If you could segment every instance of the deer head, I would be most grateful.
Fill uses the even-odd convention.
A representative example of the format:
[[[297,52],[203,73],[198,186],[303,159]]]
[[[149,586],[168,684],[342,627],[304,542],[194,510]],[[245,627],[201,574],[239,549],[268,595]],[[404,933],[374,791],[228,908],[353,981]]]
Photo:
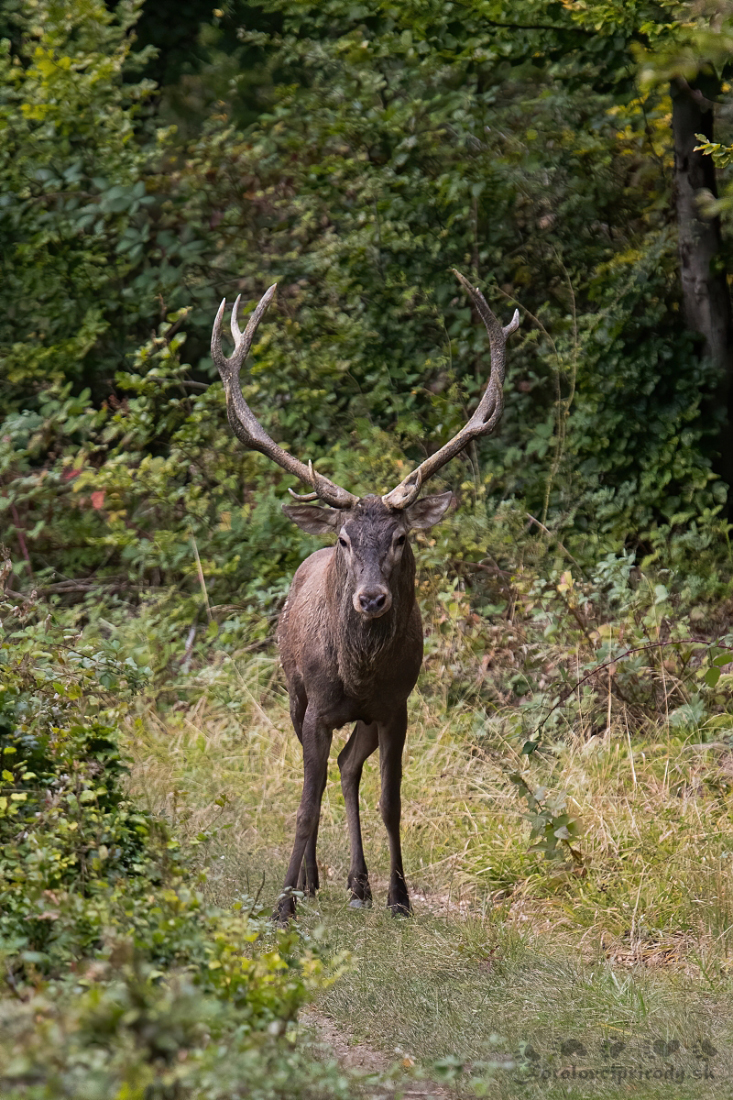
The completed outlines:
[[[438,495],[425,497],[405,509],[397,510],[388,507],[380,497],[373,495],[364,496],[348,509],[324,508],[308,504],[284,505],[283,510],[300,528],[310,534],[327,535],[337,533],[337,567],[344,580],[344,587],[350,594],[354,610],[365,620],[381,618],[391,609],[393,601],[393,583],[395,575],[400,573],[405,555],[412,561],[406,538],[410,530],[429,528],[440,520],[453,500],[451,491]]]

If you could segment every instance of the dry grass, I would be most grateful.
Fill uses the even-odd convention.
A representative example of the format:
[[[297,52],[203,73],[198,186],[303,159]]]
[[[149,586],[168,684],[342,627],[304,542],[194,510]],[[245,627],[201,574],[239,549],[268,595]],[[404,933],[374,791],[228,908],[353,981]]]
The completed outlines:
[[[358,1038],[391,1053],[397,1048],[426,1064],[451,1056],[473,1063],[509,1056],[525,1069],[499,1070],[491,1089],[497,1096],[582,1094],[658,1096],[670,1088],[654,1076],[633,1085],[608,1078],[534,1080],[532,1066],[554,1074],[573,1062],[602,1070],[611,1041],[622,1041],[638,1069],[675,1066],[689,1095],[715,1088],[711,1081],[692,1072],[702,1066],[730,1078],[733,1056],[730,971],[733,967],[733,816],[731,812],[731,754],[724,729],[715,743],[697,744],[671,733],[668,722],[633,730],[615,716],[603,737],[570,737],[551,751],[527,758],[498,710],[488,736],[474,737],[472,705],[450,698],[435,676],[412,699],[404,785],[404,855],[417,911],[414,921],[392,921],[378,907],[369,913],[348,910],[345,891],[348,851],[334,751],[324,804],[319,852],[324,888],[316,906],[302,906],[301,924],[305,929],[321,924],[333,949],[351,948],[355,967],[328,995],[322,1007]],[[290,728],[285,690],[274,658],[267,655],[206,670],[207,683],[196,704],[158,710],[142,702],[128,732],[135,792],[192,838],[205,830],[220,830],[206,848],[210,888],[221,901],[262,888],[268,905],[278,894],[302,783],[300,748]],[[582,867],[548,860],[529,850],[529,825],[510,773],[521,768],[532,784],[567,793],[567,808],[582,824]],[[385,894],[387,847],[378,812],[377,768],[369,762],[362,787],[362,815],[377,907]],[[584,1045],[587,1055],[562,1054],[561,1045],[574,1040]],[[673,1057],[657,1054],[661,1042],[680,1044]],[[528,1043],[541,1058],[519,1058]]]
[[[403,828],[406,859],[412,887],[432,909],[438,903],[484,913],[501,902],[506,917],[543,928],[548,922],[600,943],[626,938],[632,947],[653,936],[675,936],[675,957],[709,955],[725,966],[733,946],[733,881],[727,869],[733,856],[729,749],[721,743],[691,744],[681,739],[641,740],[616,727],[605,737],[573,742],[541,757],[521,757],[515,744],[498,736],[489,744],[471,740],[468,708],[454,707],[449,713],[441,699],[416,692],[412,699],[403,793]],[[242,665],[223,666],[194,706],[180,705],[162,714],[146,706],[130,726],[129,750],[133,756],[135,792],[189,835],[226,824],[233,828],[228,841],[253,858],[253,868],[284,861],[299,798],[302,772],[300,747],[290,728],[287,700],[274,657],[261,657]],[[531,784],[566,792],[568,809],[582,824],[582,868],[545,860],[530,850],[525,806],[508,776],[521,769]],[[323,808],[319,858],[328,881],[344,881],[348,858],[335,746]],[[363,829],[375,874],[385,871],[387,850],[377,806],[378,772],[374,758],[367,764],[362,789]],[[272,869],[267,887],[274,891],[279,884]],[[347,737],[345,730],[335,733],[336,747]]]

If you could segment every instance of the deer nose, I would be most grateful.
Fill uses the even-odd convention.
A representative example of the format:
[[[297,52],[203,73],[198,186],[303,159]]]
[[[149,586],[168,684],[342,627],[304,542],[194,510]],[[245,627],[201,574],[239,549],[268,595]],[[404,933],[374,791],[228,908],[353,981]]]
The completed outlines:
[[[372,617],[377,617],[384,613],[388,608],[388,593],[383,589],[376,589],[365,589],[358,593],[358,610]]]

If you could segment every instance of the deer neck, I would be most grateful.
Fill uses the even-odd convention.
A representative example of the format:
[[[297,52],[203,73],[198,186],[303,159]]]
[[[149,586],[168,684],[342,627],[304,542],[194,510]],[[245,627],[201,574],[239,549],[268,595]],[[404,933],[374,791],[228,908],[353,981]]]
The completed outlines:
[[[382,675],[385,666],[392,666],[399,659],[401,647],[412,615],[415,599],[415,558],[408,544],[396,571],[391,578],[392,604],[390,610],[378,619],[366,620],[353,607],[353,590],[345,570],[335,554],[330,564],[327,589],[332,620],[334,627],[339,674],[347,692],[357,698],[367,699]]]

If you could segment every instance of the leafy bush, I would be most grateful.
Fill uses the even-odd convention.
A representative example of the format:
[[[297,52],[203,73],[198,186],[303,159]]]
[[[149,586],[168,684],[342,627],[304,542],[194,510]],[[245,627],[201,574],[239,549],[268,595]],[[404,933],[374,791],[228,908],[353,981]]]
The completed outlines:
[[[45,1098],[119,1095],[154,1098],[343,1095],[346,1085],[332,1070],[314,1065],[293,1045],[298,1011],[311,993],[331,980],[339,965],[326,966],[315,941],[302,941],[297,933],[274,933],[256,912],[256,902],[242,898],[228,912],[209,905],[202,894],[203,876],[164,823],[139,810],[124,792],[125,764],[118,747],[115,719],[147,673],[130,658],[119,662],[58,623],[46,606],[4,598],[0,604],[0,952],[5,1000],[0,1002],[0,1078],[3,1095]]]
[[[288,1030],[279,996],[286,993],[299,1004],[312,986],[310,980],[302,981],[276,951],[262,955],[257,974],[248,987],[252,993],[269,989],[278,1014],[270,1024],[255,1030],[231,999],[202,990],[185,972],[164,978],[118,949],[104,965],[79,977],[70,990],[48,985],[0,1018],[0,1050],[4,1059],[0,1077],[4,1096],[29,1100],[73,1100],[82,1095],[90,1100],[106,1100],[113,1095],[134,1100],[240,1100],[284,1100],[329,1097],[345,1100],[351,1094],[349,1082],[334,1067],[313,1062],[295,1044],[295,1030]]]
[[[151,52],[134,53],[132,34],[141,6],[39,0],[7,16],[12,32],[3,48],[1,263],[10,306],[0,324],[0,357],[8,383],[0,395],[0,511],[20,576],[74,596],[99,581],[132,602],[174,586],[191,597],[180,621],[202,615],[198,553],[212,606],[262,607],[275,602],[303,544],[275,507],[285,487],[283,475],[257,456],[243,454],[231,437],[207,343],[218,294],[255,301],[269,282],[280,282],[276,311],[259,333],[244,388],[269,431],[357,491],[389,487],[428,446],[456,430],[485,382],[487,342],[448,270],[455,263],[481,281],[499,312],[518,303],[525,321],[510,349],[502,434],[481,444],[448,472],[449,483],[492,517],[506,500],[539,519],[586,565],[627,545],[689,567],[700,541],[720,560],[726,529],[718,516],[727,492],[710,465],[719,416],[706,399],[715,383],[683,323],[664,157],[671,153],[667,100],[657,86],[643,92],[629,80],[636,37],[670,33],[653,12],[603,7],[598,50],[581,14],[553,9],[536,28],[534,16],[494,27],[479,8],[467,9],[460,35],[441,4],[375,5],[372,14],[337,0],[321,6],[272,0],[264,8],[216,16],[200,45],[198,72],[185,78],[185,96],[218,105],[175,133],[160,124],[173,108],[139,72]],[[439,543],[454,560],[465,548],[460,528]],[[236,76],[237,56],[260,59],[244,83]]]

